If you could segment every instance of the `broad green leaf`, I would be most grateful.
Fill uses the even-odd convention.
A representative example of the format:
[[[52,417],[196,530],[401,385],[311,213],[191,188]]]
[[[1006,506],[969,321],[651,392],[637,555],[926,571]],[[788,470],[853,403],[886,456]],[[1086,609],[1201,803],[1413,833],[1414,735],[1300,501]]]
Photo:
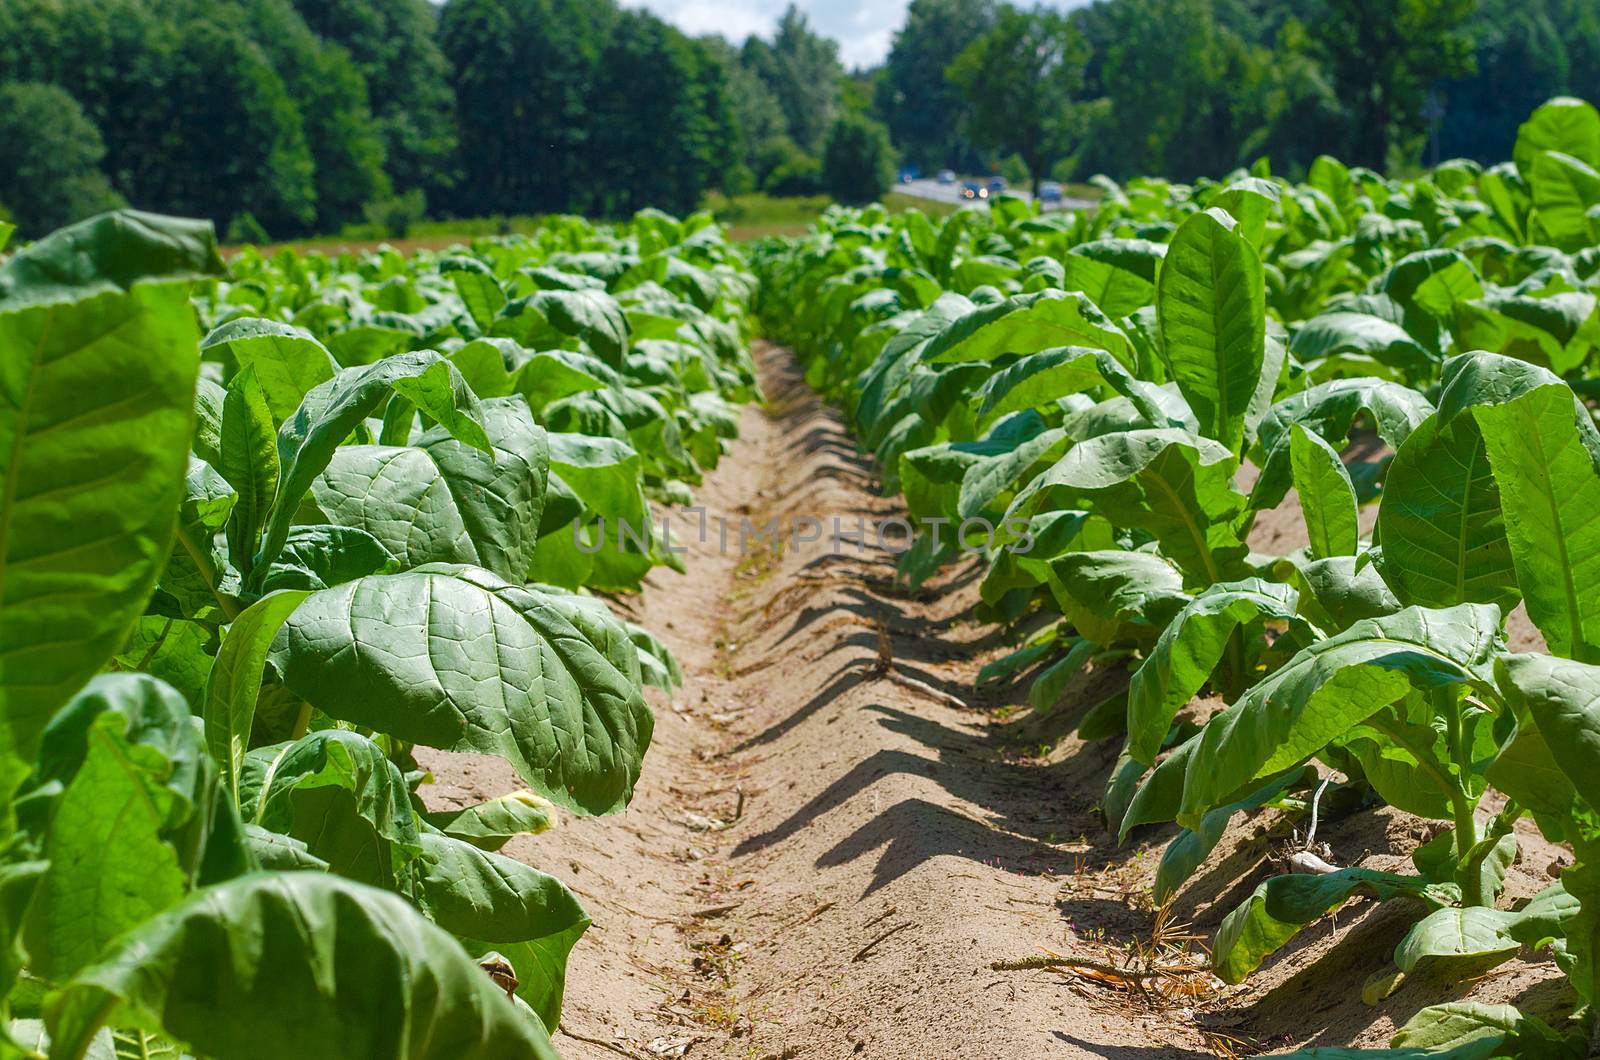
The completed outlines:
[[[1048,583],[1057,605],[1083,636],[1104,646],[1135,631],[1135,627],[1149,638],[1162,629],[1190,598],[1183,590],[1181,573],[1163,558],[1150,552],[1104,551],[1072,551],[1048,562]]]
[[[513,365],[527,354],[514,340],[503,338],[480,338],[466,343],[447,354],[448,360],[456,367],[471,390],[481,399],[508,396],[514,392]]]
[[[1282,194],[1280,187],[1272,181],[1256,176],[1239,179],[1224,188],[1207,202],[1207,206],[1223,210],[1237,220],[1241,231],[1254,247],[1261,248],[1265,239],[1268,221],[1279,213]]]
[[[1445,392],[1441,399],[1440,420],[1469,411],[1480,429],[1500,494],[1507,539],[1528,613],[1554,654],[1590,661],[1600,660],[1600,522],[1592,517],[1600,505],[1600,434],[1568,386],[1544,369],[1494,354],[1478,353],[1454,359],[1447,368]]]
[[[1265,301],[1263,272],[1255,250],[1241,234],[1234,219],[1223,211],[1209,210],[1184,221],[1173,238],[1158,278],[1156,302],[1163,356],[1169,372],[1196,415],[1202,435],[1216,439],[1235,454],[1242,450],[1246,413],[1260,382],[1265,355]]]
[[[311,595],[287,621],[272,656],[288,687],[323,713],[410,741],[444,749],[496,754],[506,759],[537,793],[576,812],[598,814],[621,809],[629,800],[652,729],[652,717],[634,680],[610,661],[606,653],[632,648],[620,623],[599,647],[566,617],[559,598],[534,590],[525,590],[470,568],[436,567],[398,575],[369,577]],[[392,620],[397,613],[409,616],[403,625]]]
[[[241,370],[231,383],[224,403],[218,471],[234,490],[236,497],[227,526],[229,554],[240,562],[253,555],[262,529],[271,511],[279,483],[279,468],[274,424],[265,393],[252,365]]]
[[[1537,222],[1553,245],[1568,252],[1576,252],[1594,244],[1588,222],[1588,211],[1600,203],[1600,171],[1594,166],[1560,152],[1544,151],[1535,157],[1530,182]]]
[[[1517,954],[1524,944],[1532,949],[1566,937],[1567,926],[1578,913],[1579,901],[1557,883],[1540,892],[1520,910],[1511,911],[1482,907],[1438,909],[1411,928],[1396,949],[1395,963],[1405,973],[1429,970],[1453,982],[1474,978]]]
[[[86,729],[86,755],[55,807],[43,853],[51,865],[40,881],[23,930],[33,972],[48,979],[65,979],[96,958],[108,942],[182,899],[189,883],[176,851],[161,835],[174,818],[178,800],[164,782],[175,764],[152,745],[128,740],[129,718],[110,710],[95,716]]]
[[[1510,295],[1489,296],[1457,307],[1457,336],[1462,348],[1487,351],[1547,365],[1555,374],[1568,374],[1588,360],[1600,338],[1600,319],[1594,294],[1570,291],[1546,296]]]
[[[240,806],[246,821],[305,844],[307,852],[344,877],[392,890],[406,877],[406,869],[421,853],[418,829],[403,775],[375,742],[357,733],[333,729],[313,732],[292,743],[255,749],[245,758],[240,777]]]
[[[1283,500],[1292,481],[1291,461],[1292,427],[1297,423],[1342,450],[1349,431],[1358,414],[1370,414],[1380,439],[1397,449],[1417,426],[1435,411],[1432,404],[1419,392],[1385,380],[1362,377],[1319,384],[1274,404],[1261,424],[1254,458],[1262,472],[1251,494],[1250,507],[1261,510],[1275,507]]]
[[[495,950],[510,958],[518,978],[517,995],[535,1011],[553,1034],[559,1019],[567,960],[571,949],[591,922],[575,897],[558,880],[523,864],[445,835],[424,831],[415,895],[418,905],[430,919],[465,942],[470,951]]]
[[[1238,465],[1232,453],[1216,442],[1173,428],[1127,431],[1093,438],[1078,445],[1015,497],[1006,521],[1053,508],[1088,508],[1122,527],[1135,526],[1157,537],[1164,554],[1180,567],[1191,584],[1205,585],[1237,576],[1247,551],[1237,528],[1247,500],[1231,484]]]
[[[1154,295],[1155,269],[1166,249],[1165,245],[1130,239],[1108,239],[1075,246],[1059,260],[1062,272],[1060,282],[1050,285],[1083,292],[1098,307],[1113,319],[1123,317],[1151,303]],[[1051,258],[1034,260],[1056,261]]]
[[[306,844],[298,839],[273,832],[254,824],[244,824],[245,841],[258,865],[263,869],[278,871],[297,871],[301,870],[324,872],[330,871],[330,865],[311,854]]]
[[[1536,653],[1503,655],[1496,663],[1497,682],[1509,701],[1523,714],[1531,715],[1548,753],[1577,792],[1591,808],[1600,807],[1600,667]],[[1555,777],[1545,777],[1539,787],[1554,798],[1548,805],[1536,808],[1551,812],[1566,812],[1571,802],[1562,805],[1562,786]]]
[[[1468,416],[1442,424],[1436,415],[1418,425],[1401,444],[1388,473],[1378,515],[1377,538],[1383,544],[1381,570],[1385,580],[1404,604],[1443,607],[1472,602],[1514,605],[1519,595],[1502,509],[1501,496],[1478,425]]]
[[[1220,841],[1232,819],[1239,813],[1258,808],[1274,799],[1296,782],[1305,779],[1301,772],[1290,771],[1265,785],[1246,798],[1207,813],[1196,830],[1183,829],[1169,843],[1163,852],[1152,887],[1153,899],[1159,907],[1174,896],[1201,865]]]
[[[995,604],[1009,591],[1020,588],[1034,589],[1049,582],[1049,561],[1070,552],[1118,550],[1119,546],[1114,530],[1105,520],[1084,512],[1054,511],[1033,518],[1024,533],[996,539],[1002,543],[992,558],[990,570],[980,588],[985,603]],[[1168,565],[1168,574],[1182,582]],[[1014,524],[1009,529],[1023,529]]]
[[[1301,614],[1317,626],[1328,632],[1342,631],[1358,621],[1396,613],[1403,606],[1383,580],[1374,564],[1351,557],[1337,557],[1297,564],[1289,578],[1300,590],[1299,607]]]
[[[226,398],[226,389],[218,383],[202,375],[197,379],[194,398],[195,414],[194,432],[191,444],[194,454],[207,463],[215,466],[221,464],[221,429],[223,409]]]
[[[356,528],[325,524],[311,524],[292,527],[286,541],[263,582],[263,591],[268,593],[281,589],[320,590],[370,574],[394,573],[399,567],[397,561],[373,535]]]
[[[621,307],[611,295],[602,290],[585,289],[576,291],[546,290],[532,296],[531,304],[540,311],[556,330],[581,339],[597,357],[613,367],[619,367],[628,348],[629,326]]]
[[[0,251],[4,250],[15,230],[15,224],[8,222],[0,221]]]
[[[1513,155],[1517,168],[1525,179],[1531,180],[1537,155],[1545,151],[1558,151],[1596,167],[1600,167],[1600,115],[1590,103],[1570,97],[1556,97],[1538,107],[1519,129]]]
[[[1029,354],[1064,346],[1079,346],[1106,350],[1127,368],[1135,363],[1128,337],[1083,293],[1049,290],[1018,296],[974,309],[944,326],[922,349],[920,358],[925,364],[991,360],[1002,354]]]
[[[1355,555],[1359,544],[1358,506],[1354,487],[1337,451],[1321,437],[1297,423],[1291,428],[1291,461],[1292,475],[1310,541],[1309,550],[1313,560]]]
[[[482,403],[482,422],[493,449],[488,455],[455,439],[441,426],[426,433],[412,446],[341,446],[311,486],[316,505],[332,522],[370,533],[404,570],[432,562],[465,563],[489,569],[509,580],[520,581],[528,572],[538,537],[548,476],[548,446],[545,433],[519,398],[499,398]]]
[[[7,802],[50,715],[117,651],[142,609],[169,554],[193,428],[199,338],[188,296],[190,282],[223,273],[210,225],[122,210],[62,230],[17,253],[0,271],[0,424],[0,653],[0,807]]]
[[[1433,365],[1433,356],[1397,323],[1372,315],[1345,310],[1333,310],[1319,315],[1298,328],[1290,344],[1290,351],[1298,361],[1306,364],[1344,354],[1358,355],[1411,376],[1425,374]]]
[[[511,839],[524,834],[537,835],[556,827],[558,823],[557,808],[546,799],[524,789],[512,792],[498,798],[459,809],[430,813],[426,817],[429,824],[448,835],[488,851],[497,851]]]
[[[1523,1015],[1512,1005],[1462,1001],[1429,1006],[1410,1018],[1396,1033],[1390,1042],[1393,1048],[1426,1050],[1435,1053],[1466,1047],[1476,1049],[1482,1057],[1496,1055],[1507,1038],[1516,1034],[1525,1023]]]
[[[329,352],[309,331],[277,321],[259,318],[238,318],[219,326],[201,341],[202,354],[228,354],[240,372],[252,368],[263,390],[275,424],[291,418],[308,392],[331,379],[340,367]]]
[[[1459,304],[1482,296],[1484,291],[1481,281],[1469,261],[1456,249],[1441,247],[1410,253],[1396,262],[1375,286],[1375,293],[1381,296],[1378,303],[1396,306],[1402,311],[1401,323],[1410,334],[1431,350],[1444,345],[1439,328],[1452,319]]]
[[[1046,408],[1063,396],[1106,386],[1129,398],[1140,412],[1160,425],[1165,415],[1138,387],[1126,368],[1106,351],[1079,347],[1062,347],[1028,355],[990,377],[977,391],[981,400],[977,424],[980,429],[1009,413],[1032,408]]]
[[[1560,841],[1577,818],[1575,807],[1577,792],[1573,782],[1557,762],[1541,729],[1536,724],[1523,724],[1485,772],[1485,778],[1491,786],[1516,802],[1534,816],[1542,831],[1553,841]],[[1497,684],[1508,699],[1515,703],[1522,694],[1509,688],[1510,680],[1502,670]],[[1520,656],[1505,656],[1505,662]]]
[[[1491,661],[1500,644],[1500,611],[1491,605],[1464,605],[1439,611],[1413,607],[1386,617],[1362,621],[1303,650],[1205,725],[1185,776],[1179,823],[1197,823],[1205,812],[1231,801],[1248,785],[1306,760],[1365,720],[1406,695],[1413,688],[1425,690],[1464,683],[1487,689],[1492,683]]]
[[[1215,974],[1226,983],[1240,983],[1267,957],[1293,938],[1298,932],[1359,894],[1369,894],[1384,902],[1397,896],[1422,897],[1429,887],[1425,880],[1360,868],[1345,868],[1329,874],[1294,874],[1275,876],[1259,884],[1252,895],[1224,919],[1212,947],[1212,963]]]
[[[508,300],[489,267],[475,259],[452,255],[440,261],[439,270],[442,275],[448,276],[467,311],[480,331],[486,332]]]
[[[203,703],[204,687],[212,665],[214,651],[212,629],[200,623],[157,615],[147,614],[139,619],[113,663],[115,669],[147,673],[169,684],[190,703]]]
[[[577,394],[623,385],[620,376],[599,359],[578,351],[542,351],[526,358],[517,366],[514,387],[536,413],[555,401]]]
[[[452,363],[436,360],[420,373],[401,372],[389,382],[397,397],[406,399],[463,443],[488,453],[492,451],[482,425],[480,408],[474,405],[474,396]]]
[[[1035,711],[1046,712],[1053,708],[1060,700],[1073,680],[1082,672],[1083,668],[1098,649],[1098,645],[1088,640],[1078,640],[1064,656],[1040,672],[1029,687],[1029,704]]]
[[[222,545],[223,530],[238,496],[227,483],[210,465],[192,459],[185,480],[174,544],[167,565],[160,576],[156,607],[167,614],[219,623],[238,610],[236,599],[243,590],[240,576]]]
[[[366,323],[342,328],[325,334],[325,343],[339,365],[346,368],[369,366],[391,356],[400,355],[409,349],[417,337],[411,330]]]
[[[449,935],[395,895],[317,872],[255,873],[201,891],[127,935],[48,1002],[46,1016],[52,1038],[64,1055],[79,1056],[116,1005],[135,1019],[161,1027],[201,1055],[336,1055],[354,1060],[486,1060],[514,1056],[557,1060],[541,1022],[519,1010]]]
[[[1308,172],[1307,183],[1325,194],[1338,209],[1340,216],[1353,221],[1360,211],[1357,204],[1358,191],[1347,167],[1340,161],[1327,155],[1322,155],[1314,160]]]
[[[282,471],[278,500],[255,563],[254,577],[260,577],[284,544],[302,499],[333,457],[335,450],[363,420],[374,413],[393,392],[405,397],[463,442],[492,455],[493,449],[481,425],[481,407],[454,367],[431,350],[396,355],[371,365],[347,369],[310,391],[294,417],[281,426],[278,438],[279,460]]]
[[[973,518],[995,509],[1002,510],[1016,489],[1025,482],[1024,475],[1038,463],[1054,463],[1071,444],[1062,428],[1047,429],[1018,443],[1009,451],[980,459],[964,471],[959,491],[956,514],[963,519]]]
[[[1128,714],[1129,753],[1139,761],[1153,765],[1175,715],[1210,681],[1230,650],[1236,657],[1229,663],[1234,681],[1245,680],[1258,650],[1246,652],[1244,631],[1253,631],[1252,640],[1260,639],[1260,623],[1266,620],[1295,620],[1298,594],[1291,586],[1250,579],[1239,582],[1214,584],[1195,597],[1165,627],[1152,650],[1131,677]]]
[[[310,594],[305,591],[275,591],[250,606],[228,627],[206,683],[202,712],[208,749],[220,767],[223,781],[237,802],[239,794],[239,770],[248,745],[268,652],[275,635],[297,606]]]

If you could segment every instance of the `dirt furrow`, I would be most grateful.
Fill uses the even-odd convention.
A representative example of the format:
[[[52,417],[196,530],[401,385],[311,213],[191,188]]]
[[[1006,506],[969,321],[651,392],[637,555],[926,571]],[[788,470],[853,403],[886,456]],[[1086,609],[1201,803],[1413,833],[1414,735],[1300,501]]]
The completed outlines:
[[[1257,1045],[1383,1043],[1391,1027],[1440,993],[1416,988],[1375,1010],[1360,1004],[1359,982],[1384,966],[1406,918],[1364,907],[1347,911],[1221,1005],[1205,996],[1154,999],[1135,983],[1086,971],[992,969],[993,964],[1047,953],[1120,964],[1129,949],[1149,945],[1156,924],[1146,897],[1159,845],[1115,850],[1097,810],[1118,741],[1085,744],[1071,734],[1084,709],[1068,701],[1043,717],[1012,709],[1018,697],[982,703],[971,690],[980,664],[1008,650],[993,627],[970,620],[980,570],[958,566],[915,595],[893,585],[894,554],[876,544],[871,526],[903,514],[898,501],[877,496],[873,474],[834,412],[816,401],[785,350],[758,350],[769,406],[744,412],[741,442],[695,494],[704,512],[677,515],[672,544],[686,549],[687,576],[658,569],[641,595],[612,603],[656,632],[680,656],[688,683],[673,697],[656,696],[656,732],[634,804],[616,818],[569,821],[554,833],[521,840],[508,851],[564,878],[596,921],[572,955],[559,1049],[569,1058],[689,1056],[743,1058],[1090,1056],[1127,1058],[1225,1054],[1230,1035]],[[1262,878],[1279,837],[1259,828],[1222,844],[1173,911],[1205,933]],[[1386,811],[1325,827],[1331,855],[1380,868],[1399,868],[1412,820]],[[493,797],[518,785],[498,761],[434,754],[428,800],[443,805]],[[1536,968],[1478,985],[1483,1001],[1522,997],[1552,977]],[[1514,888],[1530,893],[1543,883],[1542,863],[1521,872]],[[866,522],[866,548],[832,541],[835,522],[846,536]],[[752,533],[778,519],[782,546]]]

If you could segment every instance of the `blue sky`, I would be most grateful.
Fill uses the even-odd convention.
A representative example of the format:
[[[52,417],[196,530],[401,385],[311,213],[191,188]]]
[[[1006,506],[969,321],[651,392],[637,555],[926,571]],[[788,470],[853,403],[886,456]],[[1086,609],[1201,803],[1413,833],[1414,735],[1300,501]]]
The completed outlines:
[[[887,55],[894,31],[902,24],[908,0],[796,0],[819,31],[840,41],[841,59],[848,68],[876,64]],[[737,42],[751,34],[768,35],[790,0],[622,0],[626,6],[648,8],[692,35],[717,32]],[[1051,0],[1065,7],[1078,6],[1071,0]]]

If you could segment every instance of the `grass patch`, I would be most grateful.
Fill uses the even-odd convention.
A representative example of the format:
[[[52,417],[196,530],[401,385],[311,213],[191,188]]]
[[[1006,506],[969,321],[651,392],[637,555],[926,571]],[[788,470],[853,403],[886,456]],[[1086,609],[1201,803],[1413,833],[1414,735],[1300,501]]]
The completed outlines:
[[[437,251],[478,238],[516,234],[531,235],[540,227],[544,218],[530,215],[507,218],[498,216],[417,221],[402,238],[388,235],[378,226],[370,224],[349,224],[337,235],[324,235],[262,245],[261,252],[270,255],[282,249],[329,254],[370,251],[386,243],[407,254],[423,250]],[[713,191],[702,205],[729,229],[730,241],[745,242],[771,236],[781,237],[803,235],[833,202],[828,196],[775,197],[760,193],[729,197]],[[918,198],[894,189],[882,201],[892,214],[918,209],[935,218],[947,217],[962,207],[954,203]],[[1066,194],[1072,198],[1099,199],[1101,191],[1090,185],[1074,184],[1066,186]],[[226,256],[238,252],[239,246],[224,247]]]
[[[922,198],[897,191],[893,191],[884,197],[883,204],[893,214],[900,214],[916,208],[931,217],[942,218],[954,213],[962,207],[954,203]]]
[[[731,197],[715,192],[707,196],[703,207],[711,211],[718,221],[728,226],[730,240],[747,241],[772,236],[802,235],[833,202],[828,196],[782,198],[756,193]]]

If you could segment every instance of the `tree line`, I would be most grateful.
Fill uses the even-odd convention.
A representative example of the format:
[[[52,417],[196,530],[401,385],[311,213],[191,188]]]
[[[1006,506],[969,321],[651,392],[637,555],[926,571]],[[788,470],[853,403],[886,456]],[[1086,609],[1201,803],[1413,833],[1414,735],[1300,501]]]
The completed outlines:
[[[8,0],[0,6],[0,136],[9,157],[0,170],[0,206],[31,236],[116,203],[210,218],[236,239],[278,237],[338,229],[365,218],[577,212],[617,217],[651,204],[680,213],[694,209],[710,187],[745,192],[767,184],[792,194],[821,192],[829,136],[848,141],[862,119],[844,112],[837,45],[817,35],[798,11],[790,11],[770,40],[691,39],[656,17],[606,0],[449,0],[439,8],[423,0]]]
[[[913,0],[885,65],[847,73],[833,43],[792,6],[767,39],[690,38],[652,15],[604,0],[204,0],[8,0],[0,6],[0,137],[9,157],[0,171],[0,208],[32,235],[116,203],[210,218],[237,240],[331,232],[364,219],[392,228],[414,217],[576,212],[618,217],[648,204],[683,213],[712,190],[869,199],[885,191],[895,164],[1062,179],[1155,172],[1178,179],[1221,173],[1265,155],[1279,172],[1297,173],[1323,152],[1374,167],[1403,166],[1438,157],[1506,158],[1519,119],[1552,94],[1600,97],[1600,12],[1591,0],[1107,0],[1070,11],[985,0]]]
[[[1299,176],[1320,153],[1377,169],[1400,170],[1457,156],[1489,162],[1508,159],[1519,122],[1543,100],[1561,94],[1600,99],[1600,7],[1591,0],[1105,0],[1065,13],[1054,7],[1021,8],[992,0],[913,0],[876,87],[875,99],[905,160],[920,166],[993,167],[1007,160],[1036,179],[1157,174],[1180,180],[1223,173],[1266,157],[1276,171]]]

